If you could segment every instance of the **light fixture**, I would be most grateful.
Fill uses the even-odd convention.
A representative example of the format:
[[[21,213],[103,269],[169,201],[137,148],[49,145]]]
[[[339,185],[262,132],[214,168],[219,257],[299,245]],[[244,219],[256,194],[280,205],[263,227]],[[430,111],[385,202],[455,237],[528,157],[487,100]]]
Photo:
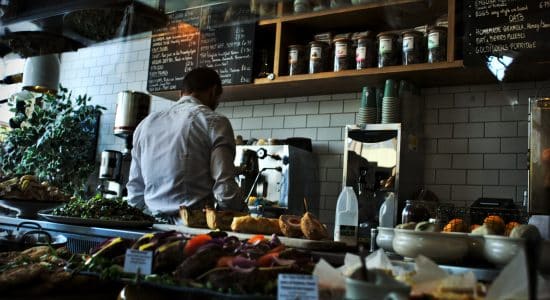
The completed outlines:
[[[60,73],[60,62],[57,54],[49,54],[47,55],[28,57],[25,63],[23,75],[23,89],[35,92],[44,93],[56,93],[59,85]]]

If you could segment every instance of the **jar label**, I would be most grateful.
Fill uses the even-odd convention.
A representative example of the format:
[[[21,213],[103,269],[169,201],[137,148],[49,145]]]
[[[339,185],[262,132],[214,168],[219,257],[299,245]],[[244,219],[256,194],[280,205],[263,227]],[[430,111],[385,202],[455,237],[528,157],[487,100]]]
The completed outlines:
[[[392,51],[392,39],[390,38],[382,39],[382,37],[379,41],[379,53],[387,53]]]
[[[414,37],[404,37],[403,40],[403,51],[406,52],[413,51],[414,49]]]
[[[321,59],[322,55],[322,48],[320,47],[311,47],[310,54],[310,60],[317,60]]]
[[[439,32],[433,32],[428,35],[428,49],[432,49],[438,47],[439,47],[439,42],[440,36]]]
[[[289,51],[289,63],[292,64],[296,64],[298,61],[298,50],[294,49]]]
[[[336,57],[340,58],[342,57],[346,57],[347,55],[347,44],[345,43],[336,43],[335,48],[335,53]]]
[[[356,52],[356,60],[357,62],[361,62],[365,60],[366,58],[366,47],[362,46],[361,47],[357,47]]]

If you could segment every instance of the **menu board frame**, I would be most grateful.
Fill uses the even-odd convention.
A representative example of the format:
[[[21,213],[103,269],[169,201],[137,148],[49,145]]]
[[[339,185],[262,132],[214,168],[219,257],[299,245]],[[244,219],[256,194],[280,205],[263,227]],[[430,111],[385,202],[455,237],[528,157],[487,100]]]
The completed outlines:
[[[167,14],[169,19],[167,26],[152,32],[148,72],[147,89],[150,93],[181,90],[183,78],[188,72],[197,67],[210,67],[219,72],[223,86],[231,85],[246,84],[253,82],[253,72],[254,44],[256,28],[256,20],[247,7],[234,7],[225,2],[186,9]]]

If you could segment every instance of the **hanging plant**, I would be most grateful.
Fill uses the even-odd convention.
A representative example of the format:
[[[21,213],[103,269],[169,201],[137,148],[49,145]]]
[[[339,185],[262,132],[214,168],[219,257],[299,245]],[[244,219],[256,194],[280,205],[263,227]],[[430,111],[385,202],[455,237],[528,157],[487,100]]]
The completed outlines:
[[[10,103],[11,111],[16,113],[15,117],[10,120],[11,127],[17,127],[3,134],[3,141],[0,148],[0,172],[8,177],[29,174],[37,176],[41,181],[48,181],[52,184],[71,194],[80,194],[84,188],[89,175],[93,172],[94,168],[96,137],[99,118],[104,107],[89,105],[91,98],[86,95],[73,98],[72,93],[60,85],[58,95],[45,94],[29,99],[16,99]],[[24,103],[25,109],[20,109]],[[18,101],[20,107],[16,108]]]

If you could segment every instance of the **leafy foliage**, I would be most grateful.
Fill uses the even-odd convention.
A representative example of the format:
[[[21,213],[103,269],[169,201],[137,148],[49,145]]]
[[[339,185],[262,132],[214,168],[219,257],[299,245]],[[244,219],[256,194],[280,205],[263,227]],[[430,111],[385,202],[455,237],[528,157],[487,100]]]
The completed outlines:
[[[76,194],[81,191],[94,168],[94,164],[91,156],[95,154],[94,142],[95,126],[104,107],[89,105],[91,98],[86,95],[73,98],[72,93],[61,86],[57,95],[44,94],[37,98],[24,100],[25,110],[33,112],[28,115],[19,113],[16,117],[18,122],[22,122],[20,128],[16,128],[4,134],[4,140],[0,148],[0,172],[7,176],[30,174],[37,176],[41,180],[45,180],[71,194]],[[13,112],[17,111],[12,107]]]

